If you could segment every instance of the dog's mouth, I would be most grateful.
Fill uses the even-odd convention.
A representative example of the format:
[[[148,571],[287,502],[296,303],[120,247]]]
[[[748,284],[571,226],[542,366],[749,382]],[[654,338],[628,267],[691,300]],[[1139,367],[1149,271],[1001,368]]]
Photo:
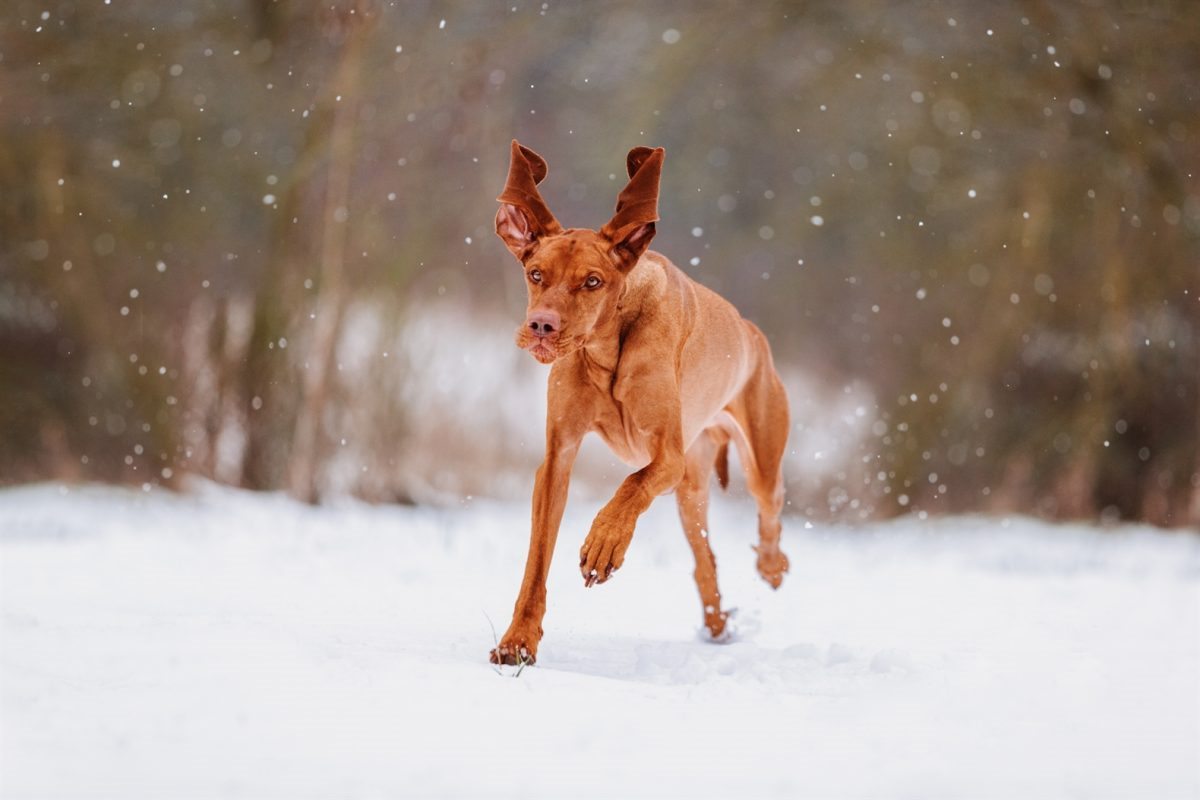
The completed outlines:
[[[538,362],[547,365],[573,352],[581,346],[583,340],[579,337],[556,335],[551,338],[534,336],[527,328],[523,327],[517,330],[516,343],[518,347],[529,352]]]
[[[537,361],[543,364],[550,364],[558,358],[558,353],[557,348],[551,345],[544,340],[539,339],[526,349]]]

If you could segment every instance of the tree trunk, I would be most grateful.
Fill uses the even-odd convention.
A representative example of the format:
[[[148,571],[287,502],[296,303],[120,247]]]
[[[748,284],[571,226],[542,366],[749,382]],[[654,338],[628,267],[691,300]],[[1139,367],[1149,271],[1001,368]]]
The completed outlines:
[[[344,305],[343,271],[349,219],[349,188],[353,157],[353,139],[360,88],[359,78],[364,48],[370,26],[364,3],[358,2],[352,13],[342,15],[345,39],[333,86],[336,104],[331,134],[325,198],[321,224],[319,283],[315,323],[309,351],[304,366],[303,397],[297,414],[288,468],[288,489],[294,498],[314,504],[318,497],[317,478],[322,418],[328,397],[332,363]]]

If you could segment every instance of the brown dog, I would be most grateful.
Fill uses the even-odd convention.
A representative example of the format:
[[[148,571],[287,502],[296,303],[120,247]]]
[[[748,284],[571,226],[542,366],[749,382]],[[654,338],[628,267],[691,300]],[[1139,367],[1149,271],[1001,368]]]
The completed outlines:
[[[545,460],[537,472],[533,495],[530,549],[512,623],[490,656],[492,663],[531,663],[536,657],[546,605],[546,579],[563,512],[574,458],[585,433],[596,431],[619,457],[635,469],[597,516],[582,547],[580,565],[586,587],[605,582],[622,564],[638,518],[657,496],[675,490],[682,523],[696,562],[695,576],[709,633],[718,638],[726,626],[707,529],[708,489],[714,466],[723,487],[727,482],[727,444],[732,439],[759,509],[758,571],[772,587],[778,588],[789,563],[779,547],[784,492],[781,465],[789,428],[788,402],[764,335],[723,298],[691,280],[662,255],[646,249],[655,234],[660,176],[665,150],[636,147],[627,154],[629,181],[618,197],[615,216],[599,230],[562,228],[536,189],[548,172],[545,159],[513,140],[508,182],[499,199],[495,230],[522,265],[530,294],[525,324],[517,331],[517,344],[545,364],[553,364],[549,378]]]

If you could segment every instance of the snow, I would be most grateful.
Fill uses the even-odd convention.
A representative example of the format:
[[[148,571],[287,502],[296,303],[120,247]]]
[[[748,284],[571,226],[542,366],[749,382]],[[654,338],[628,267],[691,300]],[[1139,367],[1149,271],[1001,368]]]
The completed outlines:
[[[471,502],[454,509],[372,507],[351,503],[313,509],[284,499],[195,483],[188,494],[42,485],[0,491],[0,645],[0,795],[7,797],[800,797],[1195,797],[1200,791],[1200,537],[1142,529],[1053,526],[1027,519],[950,518],[832,527],[787,520],[783,539],[793,570],[775,594],[753,572],[754,509],[738,498],[714,501],[712,533],[725,599],[738,608],[734,640],[721,646],[703,641],[690,559],[670,498],[661,499],[643,519],[623,570],[607,585],[584,590],[573,558],[598,504],[570,503],[551,578],[549,611],[538,666],[499,673],[485,661],[494,633],[504,629],[521,573],[527,539],[527,506]]]

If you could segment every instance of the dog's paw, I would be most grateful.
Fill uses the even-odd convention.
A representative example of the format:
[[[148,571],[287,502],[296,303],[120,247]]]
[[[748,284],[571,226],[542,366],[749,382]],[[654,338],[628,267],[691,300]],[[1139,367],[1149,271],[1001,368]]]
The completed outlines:
[[[701,642],[711,644],[728,644],[737,641],[740,636],[740,628],[737,618],[738,611],[735,607],[714,614],[705,610],[704,623],[695,629],[696,639]]]
[[[489,652],[489,660],[492,664],[501,665],[523,666],[535,664],[536,658],[536,645],[531,647],[530,645],[514,641],[514,642],[503,642]]]
[[[536,636],[526,630],[510,628],[501,639],[499,643],[489,654],[490,663],[518,666],[535,664],[537,648],[540,636]]]
[[[633,530],[633,523],[606,517],[602,514],[596,518],[580,552],[580,568],[586,587],[606,582],[623,563],[626,551],[632,538]]]
[[[704,624],[712,641],[718,642],[722,642],[730,631],[730,612],[718,610],[709,611],[706,607],[705,614],[705,620]]]
[[[776,547],[768,549],[755,546],[754,549],[758,555],[757,562],[757,570],[765,581],[774,589],[778,589],[782,582],[784,575],[789,569],[789,562],[787,556]]]

